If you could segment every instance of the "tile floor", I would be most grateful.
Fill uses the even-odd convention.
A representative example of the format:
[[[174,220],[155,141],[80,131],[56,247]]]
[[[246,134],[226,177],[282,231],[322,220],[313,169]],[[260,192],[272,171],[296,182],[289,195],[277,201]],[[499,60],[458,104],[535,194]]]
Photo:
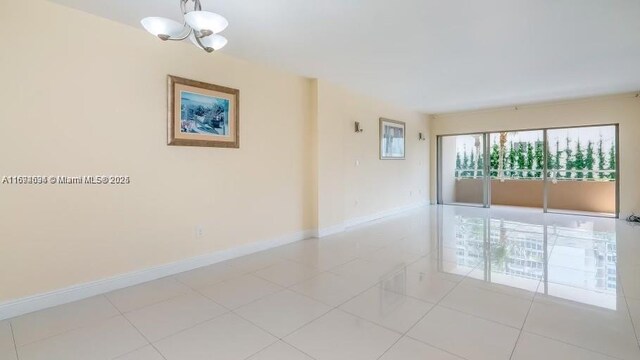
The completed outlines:
[[[432,207],[372,223],[327,238],[311,239],[50,309],[0,321],[0,360],[71,360],[75,359],[160,360],[242,359],[259,360],[353,360],[364,359],[401,360],[433,359],[502,360],[556,359],[569,360],[640,359],[640,227],[611,219],[536,213],[530,210]]]

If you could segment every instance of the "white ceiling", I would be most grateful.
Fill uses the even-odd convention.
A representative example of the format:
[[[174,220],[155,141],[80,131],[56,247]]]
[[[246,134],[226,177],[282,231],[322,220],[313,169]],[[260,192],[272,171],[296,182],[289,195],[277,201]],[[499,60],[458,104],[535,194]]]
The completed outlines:
[[[304,0],[202,0],[203,9],[216,12],[228,18],[230,26],[223,34],[230,40],[223,52],[242,58],[271,65],[297,74],[324,79],[362,93],[430,113],[446,112],[640,90],[640,0]],[[162,16],[180,19],[179,0],[51,0],[140,28],[139,19],[148,16]]]

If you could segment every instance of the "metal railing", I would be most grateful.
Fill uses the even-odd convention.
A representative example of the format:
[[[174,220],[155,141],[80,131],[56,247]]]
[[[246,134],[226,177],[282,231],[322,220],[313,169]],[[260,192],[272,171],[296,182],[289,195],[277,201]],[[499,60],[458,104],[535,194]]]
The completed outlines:
[[[552,180],[563,181],[616,181],[616,170],[601,170],[597,169],[591,170],[586,169],[582,170],[548,169],[548,178]],[[502,180],[544,180],[543,169],[503,169],[500,177],[497,169],[489,171],[491,179]],[[455,170],[455,180],[466,179],[480,179],[484,177],[484,169],[460,168]]]

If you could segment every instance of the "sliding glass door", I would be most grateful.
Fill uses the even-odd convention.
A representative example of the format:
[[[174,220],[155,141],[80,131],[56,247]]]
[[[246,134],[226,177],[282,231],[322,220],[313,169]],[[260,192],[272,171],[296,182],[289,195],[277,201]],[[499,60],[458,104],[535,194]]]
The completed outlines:
[[[486,192],[487,163],[486,165],[485,133],[457,135],[439,137],[439,152],[440,156],[439,163],[439,203],[448,204],[474,206],[487,206]]]
[[[548,212],[554,212],[616,216],[617,209],[617,126],[605,126],[575,127],[547,130],[548,148],[547,161],[546,202],[546,208]]]
[[[618,215],[618,128],[616,124],[579,127],[447,135],[438,136],[438,203],[443,204],[487,207],[492,206],[509,206],[535,208],[548,212],[612,216]]]
[[[543,180],[544,170],[544,130],[528,130],[490,133],[491,148],[490,153],[491,199],[491,205],[502,205],[538,208],[543,208],[544,184]]]

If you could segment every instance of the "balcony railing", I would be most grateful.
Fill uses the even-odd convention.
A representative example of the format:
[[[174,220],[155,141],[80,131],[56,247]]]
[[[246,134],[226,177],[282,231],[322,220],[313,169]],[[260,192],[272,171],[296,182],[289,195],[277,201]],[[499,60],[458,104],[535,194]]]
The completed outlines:
[[[616,189],[617,183],[615,178],[600,178],[597,173],[601,172],[610,176],[618,175],[613,171],[593,171],[593,178],[576,178],[576,173],[581,171],[569,171],[574,174],[569,178],[561,177],[552,169],[546,188],[544,178],[534,170],[532,175],[524,172],[511,177],[508,173],[503,179],[496,176],[491,176],[491,204],[540,208],[544,206],[545,190],[547,198],[547,207],[551,209],[611,214],[616,213]],[[482,171],[475,176],[464,174],[455,178],[451,195],[454,203],[482,203],[483,185]]]
[[[577,170],[555,169],[548,169],[549,174],[548,178],[553,180],[562,181],[602,181],[604,182],[616,180],[616,170]],[[492,180],[540,180],[544,179],[543,174],[543,170],[533,169],[531,170],[527,169],[523,170],[517,169],[504,169],[501,176],[498,175],[498,170],[490,170],[490,175]],[[460,168],[455,170],[455,179],[481,179],[484,175],[484,169]]]

